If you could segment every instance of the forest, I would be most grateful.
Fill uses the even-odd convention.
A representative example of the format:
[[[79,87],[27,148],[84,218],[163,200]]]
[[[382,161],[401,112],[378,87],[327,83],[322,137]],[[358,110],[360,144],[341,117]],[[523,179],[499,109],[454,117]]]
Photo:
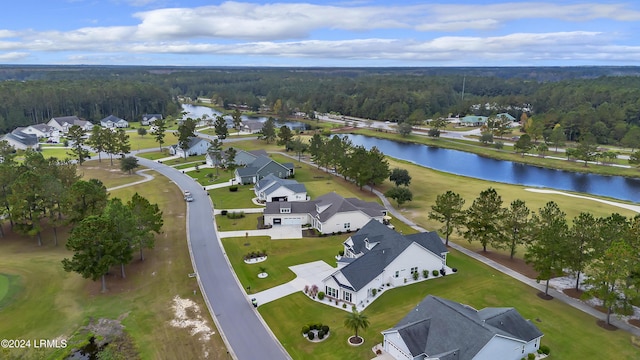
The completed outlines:
[[[640,125],[640,67],[630,67],[410,68],[294,68],[128,67],[2,66],[0,70],[0,131],[9,131],[16,127],[45,121],[54,116],[76,115],[94,122],[110,114],[136,122],[143,113],[162,113],[166,115],[179,115],[177,96],[210,98],[217,105],[243,104],[255,111],[266,105],[278,116],[286,116],[295,111],[333,112],[356,117],[420,124],[426,119],[450,116],[485,115],[507,112],[520,120],[525,112],[527,118],[540,124],[546,136],[559,124],[568,140],[576,140],[588,134],[593,135],[600,144],[619,144],[626,133]]]

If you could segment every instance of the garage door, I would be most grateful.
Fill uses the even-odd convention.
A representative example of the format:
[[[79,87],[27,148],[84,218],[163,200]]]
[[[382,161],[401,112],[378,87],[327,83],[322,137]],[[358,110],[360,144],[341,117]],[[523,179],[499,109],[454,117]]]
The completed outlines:
[[[301,225],[301,219],[299,218],[283,218],[282,221],[282,225]]]

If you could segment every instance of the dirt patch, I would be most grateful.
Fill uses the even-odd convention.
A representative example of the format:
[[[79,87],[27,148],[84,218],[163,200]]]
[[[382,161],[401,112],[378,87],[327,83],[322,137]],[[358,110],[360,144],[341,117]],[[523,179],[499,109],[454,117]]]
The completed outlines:
[[[151,249],[145,249],[144,255],[146,260],[142,261],[139,258],[139,252],[134,253],[134,260],[129,264],[125,265],[125,278],[121,277],[120,265],[112,267],[106,277],[107,294],[114,294],[125,293],[136,289],[141,286],[139,278],[151,275],[158,259],[154,256],[147,256],[155,250]],[[92,296],[97,296],[101,295],[101,279],[87,282],[86,287],[87,292]]]
[[[636,327],[640,328],[640,319],[632,319],[628,320],[628,323]]]
[[[564,294],[565,294],[575,299],[576,299],[580,300],[585,291],[581,290],[577,290],[574,288],[568,288],[562,290]]]
[[[209,326],[206,320],[202,317],[200,309],[196,303],[189,299],[183,299],[176,295],[174,298],[171,306],[174,313],[174,319],[169,322],[171,326],[179,328],[188,329],[191,336],[198,336],[199,340],[203,343],[202,348],[202,352],[203,358],[209,358],[209,353],[208,346],[205,345],[215,333]]]
[[[553,296],[546,294],[543,292],[538,292],[537,295],[540,299],[547,300],[552,300],[554,299]]]
[[[482,251],[478,251],[477,253],[500,264],[509,268],[531,279],[535,279],[538,275],[531,265],[527,264],[523,259],[516,258],[512,259],[506,254],[488,251],[486,252]]]
[[[598,320],[597,323],[598,326],[604,329],[610,331],[614,331],[619,329],[615,326],[610,324],[605,323],[607,322],[603,320]]]

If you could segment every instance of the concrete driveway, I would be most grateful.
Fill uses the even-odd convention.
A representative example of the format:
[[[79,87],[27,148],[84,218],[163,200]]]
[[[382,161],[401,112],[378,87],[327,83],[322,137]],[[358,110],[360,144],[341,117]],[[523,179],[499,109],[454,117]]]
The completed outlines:
[[[337,270],[323,261],[316,261],[289,267],[289,269],[296,274],[296,278],[289,282],[248,296],[257,300],[258,305],[264,304],[303,290],[304,290],[305,285],[316,285],[321,286],[322,280]]]

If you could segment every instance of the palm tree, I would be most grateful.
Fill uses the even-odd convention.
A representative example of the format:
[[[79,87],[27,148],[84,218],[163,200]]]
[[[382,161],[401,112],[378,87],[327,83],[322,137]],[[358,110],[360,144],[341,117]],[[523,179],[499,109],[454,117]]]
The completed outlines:
[[[344,321],[344,325],[355,332],[355,339],[361,339],[358,335],[358,330],[361,329],[366,330],[370,324],[367,316],[359,312],[354,308],[351,313],[348,314]]]

